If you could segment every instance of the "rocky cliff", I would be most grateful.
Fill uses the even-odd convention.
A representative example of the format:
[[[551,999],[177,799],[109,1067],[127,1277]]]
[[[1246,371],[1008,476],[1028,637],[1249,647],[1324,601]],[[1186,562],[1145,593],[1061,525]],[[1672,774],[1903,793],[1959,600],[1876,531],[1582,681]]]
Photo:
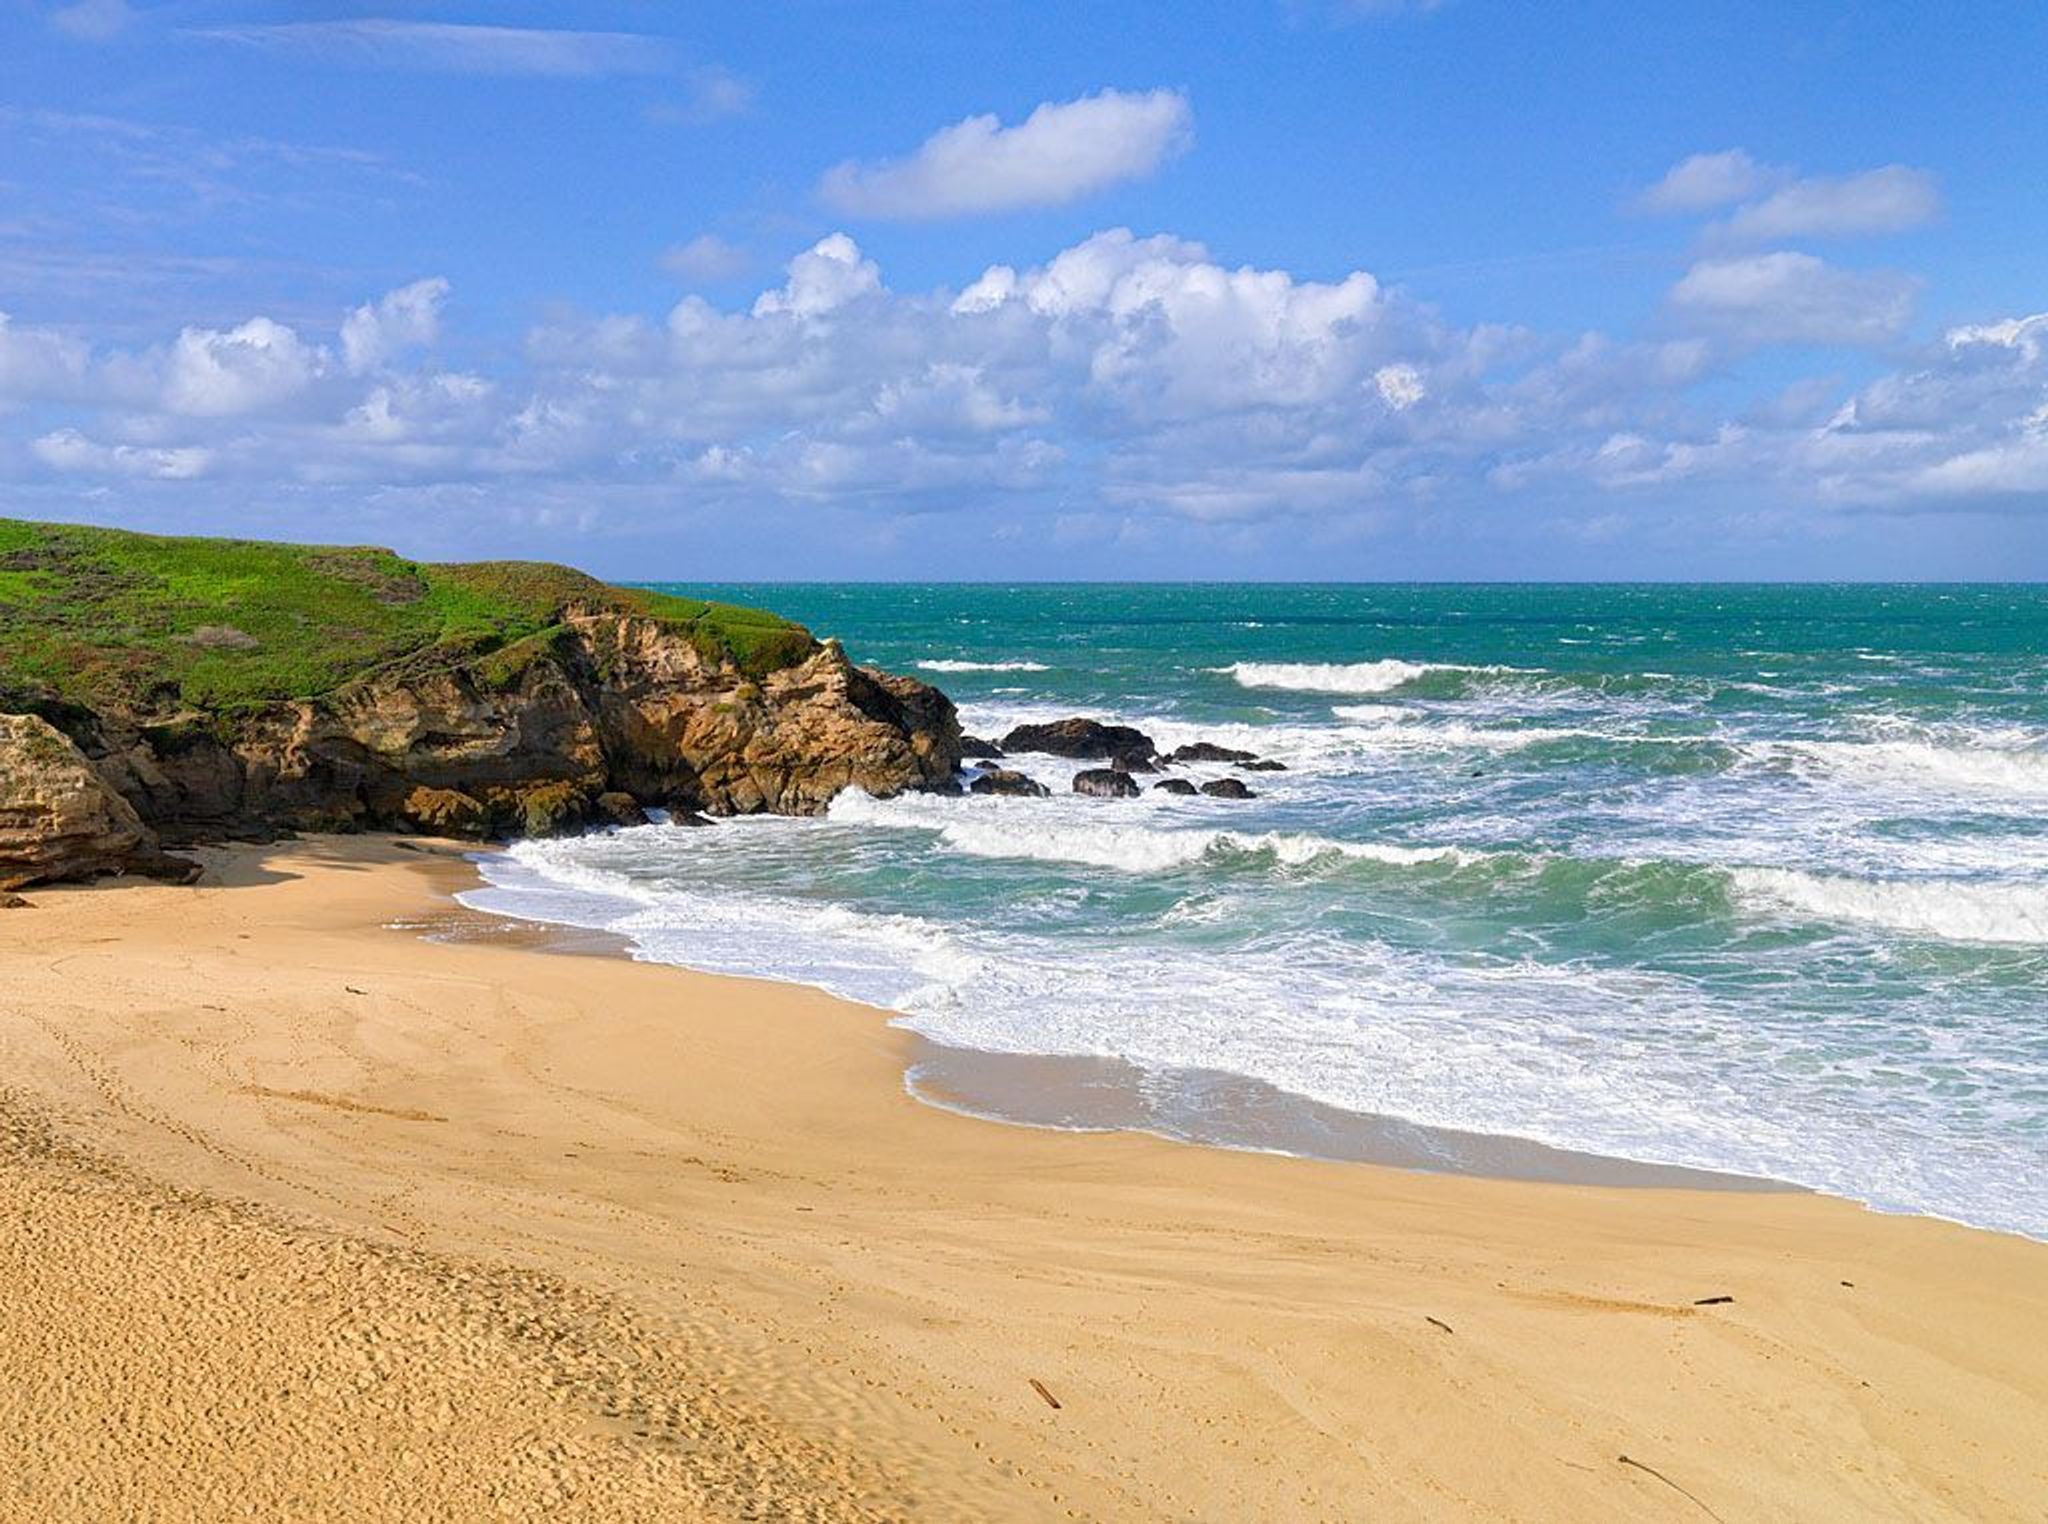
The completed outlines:
[[[302,829],[421,829],[475,837],[555,833],[635,817],[642,805],[703,814],[814,813],[850,785],[880,795],[949,785],[959,761],[960,733],[951,702],[927,684],[854,665],[837,644],[768,614],[608,587],[566,569],[546,566],[430,567],[377,551],[176,540],[0,521],[0,711],[14,714],[0,728],[0,885],[162,866],[160,847]]]

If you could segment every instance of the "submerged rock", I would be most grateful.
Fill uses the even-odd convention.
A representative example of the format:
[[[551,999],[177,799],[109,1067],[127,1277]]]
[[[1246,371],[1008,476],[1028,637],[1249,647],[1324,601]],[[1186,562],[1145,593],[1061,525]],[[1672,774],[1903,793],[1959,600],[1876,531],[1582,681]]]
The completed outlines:
[[[1087,718],[1078,717],[1054,722],[1016,726],[1000,742],[1006,752],[1039,752],[1080,760],[1102,759],[1116,761],[1131,771],[1156,771],[1157,748],[1151,737],[1132,727],[1106,724]]]
[[[1043,798],[1050,796],[1050,790],[1024,774],[1007,769],[988,769],[980,773],[969,784],[970,792],[977,795],[988,795]]]
[[[1255,759],[1240,763],[1245,771],[1262,772],[1274,772],[1287,770],[1286,764],[1272,759]]]
[[[1078,794],[1110,798],[1137,797],[1141,791],[1128,772],[1117,768],[1083,770],[1072,779],[1072,790]]]
[[[1258,796],[1238,778],[1227,777],[1201,784],[1200,793],[1211,797],[1241,800],[1254,798]]]
[[[1196,786],[1188,780],[1179,778],[1168,778],[1152,785],[1153,791],[1180,796],[1195,796],[1198,792]]]

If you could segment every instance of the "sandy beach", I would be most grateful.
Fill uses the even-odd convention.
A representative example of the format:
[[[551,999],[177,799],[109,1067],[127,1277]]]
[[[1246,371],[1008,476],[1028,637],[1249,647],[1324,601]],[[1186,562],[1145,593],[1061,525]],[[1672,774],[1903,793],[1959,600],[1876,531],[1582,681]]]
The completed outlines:
[[[5,1518],[1420,1519],[2018,1520],[2048,1518],[2048,1249],[2037,1243],[1801,1194],[1501,1182],[1002,1126],[919,1105],[902,1086],[910,1041],[875,1012],[804,990],[549,950],[547,935],[464,912],[449,896],[475,879],[454,847],[363,837],[208,850],[199,886],[111,885],[32,892],[33,908],[0,912],[0,1444]]]

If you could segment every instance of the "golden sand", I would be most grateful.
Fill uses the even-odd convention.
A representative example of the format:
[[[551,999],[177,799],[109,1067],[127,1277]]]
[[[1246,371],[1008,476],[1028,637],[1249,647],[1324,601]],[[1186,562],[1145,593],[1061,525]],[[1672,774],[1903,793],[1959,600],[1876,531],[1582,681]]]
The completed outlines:
[[[0,912],[0,1507],[5,1519],[1400,1519],[2041,1520],[2048,1507],[2048,1248],[1805,1195],[1502,1183],[1003,1127],[920,1106],[902,1091],[906,1041],[876,1013],[803,990],[540,950],[521,934],[436,942],[390,925],[454,922],[460,860],[367,838],[212,851],[199,887],[109,886],[31,894],[36,908]]]

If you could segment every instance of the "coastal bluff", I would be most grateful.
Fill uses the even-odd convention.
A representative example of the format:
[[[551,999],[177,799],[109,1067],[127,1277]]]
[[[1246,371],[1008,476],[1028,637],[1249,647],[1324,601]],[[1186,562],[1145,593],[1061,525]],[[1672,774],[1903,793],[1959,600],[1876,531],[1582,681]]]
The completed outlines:
[[[110,873],[180,874],[189,868],[163,849],[302,831],[415,830],[478,838],[560,834],[662,808],[681,814],[817,813],[848,786],[881,796],[948,785],[960,762],[961,734],[953,703],[928,683],[853,664],[837,643],[768,612],[608,585],[564,566],[519,562],[430,565],[382,549],[156,536],[0,518],[0,888]]]

